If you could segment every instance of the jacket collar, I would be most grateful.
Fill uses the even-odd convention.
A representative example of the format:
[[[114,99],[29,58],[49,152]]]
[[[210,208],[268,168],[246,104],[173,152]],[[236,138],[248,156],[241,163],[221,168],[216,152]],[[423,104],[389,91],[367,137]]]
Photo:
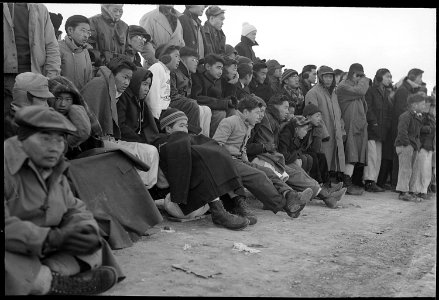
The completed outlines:
[[[18,140],[17,135],[8,140],[6,140],[10,142],[5,142],[5,158],[9,171],[12,175],[16,174],[23,166],[26,163],[36,171],[37,170],[35,166],[28,155],[23,149],[22,142]],[[53,174],[62,174],[69,167],[69,163],[65,161],[65,157],[62,157],[53,169]]]
[[[403,82],[403,84],[407,89],[413,93],[418,91],[419,90],[419,86],[415,84],[410,81],[408,81],[408,78],[405,78]]]
[[[77,53],[81,52],[86,49],[93,49],[93,48],[90,44],[86,43],[82,46],[77,46],[75,42],[68,36],[66,36],[64,40],[66,44],[70,50]]]
[[[193,14],[188,10],[190,9],[185,9],[183,13],[183,15],[185,15],[194,20],[197,24],[199,26],[201,25],[201,21],[197,15]]]
[[[242,42],[251,47],[253,46],[257,46],[259,45],[256,41],[254,42],[247,37],[245,36],[241,36],[241,42]]]
[[[214,78],[208,71],[204,71],[203,73],[204,77],[205,77],[211,82],[214,84],[215,84],[218,79]]]
[[[190,79],[191,79],[191,75],[187,67],[183,61],[180,61],[180,62],[177,68],[187,77]]]
[[[281,123],[280,114],[279,116],[279,111],[272,105],[268,105],[267,109],[266,110],[266,114],[270,114],[279,124]]]
[[[236,110],[236,114],[244,125],[248,128],[250,127],[254,127],[252,126],[251,126],[245,118],[243,114],[243,113],[238,110]]]

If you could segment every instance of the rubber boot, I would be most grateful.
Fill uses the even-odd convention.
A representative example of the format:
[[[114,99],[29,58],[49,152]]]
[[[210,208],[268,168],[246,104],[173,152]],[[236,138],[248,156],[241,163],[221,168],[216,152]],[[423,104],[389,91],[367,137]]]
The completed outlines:
[[[243,229],[248,226],[250,222],[247,218],[231,214],[224,209],[223,205],[221,200],[210,201],[209,204],[212,220],[214,224],[220,225],[226,228],[234,230],[239,230]]]
[[[255,215],[250,212],[248,205],[244,196],[237,196],[233,198],[232,199],[234,206],[231,210],[230,212],[233,214],[241,216],[246,218],[250,221],[249,225],[253,225],[257,223],[257,219]]]
[[[363,194],[363,190],[360,188],[353,185],[351,176],[344,174],[343,175],[343,187],[345,187],[347,188],[347,192],[345,192],[349,195],[361,195]]]
[[[292,218],[297,218],[300,214],[300,213],[311,199],[313,195],[313,192],[311,188],[308,188],[301,192],[297,192],[293,190],[290,190],[285,196],[286,200],[286,204],[284,208],[284,210],[287,214],[289,216]]]
[[[71,276],[66,276],[53,272],[52,273],[53,278],[51,288],[48,295],[95,295],[100,294],[108,290],[117,283],[117,275],[116,270],[112,267],[106,266],[102,266],[98,268]]]

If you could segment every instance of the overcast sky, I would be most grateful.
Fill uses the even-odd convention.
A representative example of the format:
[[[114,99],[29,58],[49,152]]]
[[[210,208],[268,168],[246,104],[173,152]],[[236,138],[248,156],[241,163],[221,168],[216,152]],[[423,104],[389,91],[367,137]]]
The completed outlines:
[[[220,7],[226,10],[223,30],[226,36],[226,43],[234,46],[240,41],[242,22],[248,22],[258,29],[256,40],[260,45],[253,48],[257,57],[268,59],[275,59],[288,68],[292,68],[300,72],[305,64],[325,65],[347,71],[350,65],[357,62],[363,65],[367,76],[373,78],[378,68],[388,68],[392,74],[395,83],[411,69],[416,67],[424,70],[423,81],[426,82],[429,95],[436,81],[436,9],[428,8],[372,8],[268,6],[224,6]],[[50,12],[63,14],[63,23],[60,29],[65,34],[64,24],[66,19],[72,15],[79,14],[90,17],[100,12],[100,4],[63,4],[47,3],[46,5]],[[157,5],[125,4],[122,19],[129,25],[139,25],[140,18],[146,13],[156,8]],[[175,7],[180,13],[184,11],[184,5],[176,5]],[[204,24],[206,16],[201,17]]]

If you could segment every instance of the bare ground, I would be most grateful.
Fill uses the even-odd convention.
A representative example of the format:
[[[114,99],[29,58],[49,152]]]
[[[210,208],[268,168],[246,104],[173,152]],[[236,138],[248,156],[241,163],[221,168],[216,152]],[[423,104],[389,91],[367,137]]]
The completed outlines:
[[[362,196],[345,196],[336,209],[329,209],[319,200],[314,200],[306,206],[299,218],[291,220],[283,211],[276,214],[261,209],[262,204],[255,200],[249,202],[258,219],[258,223],[241,231],[231,231],[214,225],[209,215],[205,219],[184,223],[165,221],[157,226],[154,234],[143,237],[130,248],[113,251],[127,278],[104,294],[109,295],[188,296],[257,296],[304,297],[436,297],[436,287],[437,198],[417,203],[398,200],[396,193],[390,192],[373,194],[365,192]],[[258,253],[240,252],[232,248],[236,241],[262,251]],[[162,231],[165,226],[171,227],[175,232]]]

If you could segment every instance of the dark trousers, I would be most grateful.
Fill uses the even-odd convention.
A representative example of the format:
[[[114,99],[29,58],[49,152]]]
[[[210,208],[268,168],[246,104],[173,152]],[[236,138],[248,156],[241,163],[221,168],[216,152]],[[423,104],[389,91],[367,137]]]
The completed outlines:
[[[236,168],[242,180],[243,186],[247,188],[252,194],[268,208],[275,213],[284,208],[286,201],[282,194],[284,191],[292,189],[284,184],[284,185],[279,182],[283,182],[277,177],[273,171],[267,168],[251,163],[244,162],[239,159],[233,159]],[[269,177],[274,181],[273,183]],[[274,182],[276,182],[276,188]]]
[[[377,180],[377,184],[382,187],[383,185],[387,183],[387,180],[389,176],[389,174],[392,179],[392,174],[393,160],[386,159],[382,159],[379,174]]]
[[[318,183],[329,183],[329,176],[328,165],[326,160],[326,156],[322,153],[310,152],[305,152],[306,154],[311,156],[313,160],[313,163],[309,173],[311,177],[315,179]]]
[[[399,165],[399,160],[398,156],[395,150],[395,156],[393,156],[392,164],[391,181],[391,185],[396,187],[398,181]]]
[[[15,74],[5,73],[4,76],[4,117],[9,113],[10,107],[11,102],[12,104],[13,99],[13,95],[12,93],[13,87],[15,83],[15,77],[19,74]]]

